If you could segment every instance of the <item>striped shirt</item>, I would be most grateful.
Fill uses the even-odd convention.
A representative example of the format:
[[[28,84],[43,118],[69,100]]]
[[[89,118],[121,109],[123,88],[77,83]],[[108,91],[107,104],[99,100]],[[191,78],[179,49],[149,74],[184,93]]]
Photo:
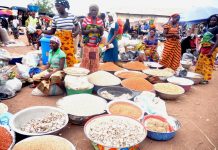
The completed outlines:
[[[62,18],[58,15],[55,15],[53,18],[52,24],[52,28],[63,30],[71,30],[75,28],[76,25],[77,27],[78,23],[77,19],[74,15],[70,13],[69,12],[68,17],[64,18]]]

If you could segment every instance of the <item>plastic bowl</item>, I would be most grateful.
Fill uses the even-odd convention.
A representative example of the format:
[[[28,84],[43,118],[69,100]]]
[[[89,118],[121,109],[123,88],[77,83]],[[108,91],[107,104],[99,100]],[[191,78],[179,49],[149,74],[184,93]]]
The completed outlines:
[[[199,84],[202,80],[203,82],[203,76],[197,73],[192,72],[188,72],[186,77],[184,77],[193,81],[195,85]]]
[[[175,136],[177,131],[181,128],[181,124],[178,120],[173,117],[169,116],[167,119],[158,115],[148,115],[144,117],[144,124],[146,128],[145,121],[146,123],[146,119],[150,118],[154,118],[165,122],[168,122],[172,128],[171,129],[172,131],[171,132],[163,133],[151,131],[148,129],[147,128],[148,135],[147,133],[147,137],[153,140],[160,141],[166,141],[170,140]]]
[[[123,94],[128,94],[132,97],[128,99],[125,100],[129,100],[133,99],[135,95],[134,92],[126,88],[117,86],[108,86],[110,87],[106,87],[100,88],[97,92],[97,94],[101,97],[107,100],[108,101],[115,100],[113,99],[108,99],[108,98],[103,96],[101,93],[101,92],[106,91],[111,94],[115,96],[116,97],[118,97],[122,95]]]
[[[71,101],[73,105],[77,105],[77,101],[79,101],[83,96],[83,100],[84,98],[89,99],[88,95],[95,97],[96,97],[96,101],[100,102],[101,101],[105,104],[104,108],[103,108],[101,113],[96,114],[92,114],[85,116],[76,115],[71,113],[68,113],[69,118],[71,123],[78,125],[84,125],[87,121],[96,116],[98,116],[106,113],[106,111],[107,101],[104,99],[100,97],[89,94],[75,94],[77,95],[66,96],[72,98],[69,100],[67,100],[63,98],[63,99],[58,100],[56,104],[57,106],[58,107],[64,110],[64,111],[68,111],[63,107],[61,106],[62,104],[63,103],[67,101]]]
[[[178,98],[179,97],[185,93],[180,94],[168,94],[157,91],[156,90],[157,97],[158,95],[161,99],[168,100],[174,100]],[[185,92],[185,90],[183,91]]]
[[[184,92],[188,92],[191,88],[193,84],[194,86],[194,81],[193,81],[189,79],[178,77],[171,77],[167,79],[168,82],[178,85],[182,87],[184,87],[182,88],[186,91]]]
[[[140,141],[142,142],[137,143],[136,145],[132,145],[129,147],[115,147],[111,145],[110,146],[108,145],[104,145],[101,143],[95,143],[95,142],[91,140],[91,138],[88,133],[90,129],[90,125],[97,120],[105,120],[109,118],[117,118],[127,120],[131,120],[131,122],[138,125],[138,126],[144,126],[141,123],[136,120],[133,119],[128,117],[115,115],[103,115],[93,118],[86,123],[84,127],[84,131],[86,136],[91,142],[94,147],[95,150],[138,150],[139,148],[139,144],[144,141],[145,137],[146,139],[147,132],[145,128],[143,127],[144,129],[144,138]]]
[[[117,115],[119,115],[123,116],[120,114],[112,114],[114,113],[110,112],[110,108],[112,104],[113,105],[117,103],[127,103],[136,107],[141,111],[141,116],[135,120],[141,121],[143,119],[144,115],[144,110],[140,107],[142,106],[140,106],[136,103],[131,101],[125,100],[114,100],[116,101],[112,101],[108,103],[107,108],[108,109],[106,109],[108,114]],[[125,117],[129,117],[131,116],[127,116]]]
[[[8,150],[11,150],[15,143],[16,135],[15,137],[15,132],[9,128],[9,126],[0,125],[0,127],[3,127],[4,128],[9,132],[12,137],[12,142]]]
[[[54,107],[46,106],[35,106],[33,107],[27,108],[20,111],[15,114],[11,119],[9,123],[10,127],[17,133],[22,134],[20,135],[31,136],[38,136],[52,134],[56,134],[65,127],[68,123],[69,119],[67,113],[66,113],[62,110],[58,108]],[[60,128],[53,131],[42,133],[31,133],[23,131],[20,129],[21,127],[22,126],[28,122],[33,119],[41,118],[41,117],[50,113],[52,112],[58,112],[64,114],[65,119],[65,123]]]
[[[67,95],[81,94],[85,93],[90,94],[92,94],[93,88],[95,86],[92,86],[92,88],[84,90],[75,90],[67,88],[66,89]]]
[[[60,141],[62,141],[66,144],[70,146],[68,147],[72,147],[68,150],[76,150],[75,146],[69,141],[68,140],[64,138],[59,136],[49,135],[45,135],[43,136],[36,136],[27,138],[19,142],[15,145],[15,149],[16,147],[16,145],[20,145],[20,144],[36,140],[43,137],[46,138],[52,137],[51,138],[53,137]],[[45,146],[44,148],[49,148]]]
[[[128,79],[126,78],[122,78],[118,76],[119,74],[123,72],[127,72],[138,73],[143,75],[144,74],[146,77],[145,78],[147,78],[147,75],[145,75],[145,74],[139,71],[131,71],[124,69],[125,70],[117,71],[113,74],[121,79]]]

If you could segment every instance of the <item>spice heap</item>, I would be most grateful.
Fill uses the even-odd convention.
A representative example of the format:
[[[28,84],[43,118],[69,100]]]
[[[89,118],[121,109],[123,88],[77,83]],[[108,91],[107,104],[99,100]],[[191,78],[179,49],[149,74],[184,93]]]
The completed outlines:
[[[143,113],[140,108],[134,105],[127,102],[115,102],[117,103],[113,103],[109,108],[110,113],[114,115],[120,115],[130,117],[136,119],[140,119],[140,117],[141,117]]]
[[[106,62],[108,63],[104,63],[100,65],[99,70],[110,71],[118,71],[123,70],[123,69],[111,62]]]
[[[155,132],[165,133],[170,132],[170,127],[169,123],[165,122],[162,121],[154,118],[150,118],[146,120],[145,126],[146,126],[148,130]]]
[[[74,150],[76,149],[72,147],[70,142],[69,142],[63,138],[57,136],[45,135],[47,136],[33,137],[29,138],[16,144],[13,149],[14,150]]]
[[[140,71],[148,69],[149,68],[142,63],[137,61],[132,61],[134,62],[129,62],[123,65],[124,68],[132,70],[136,70]]]
[[[116,74],[117,77],[125,79],[135,77],[147,78],[147,75],[143,73],[135,71],[122,71]]]
[[[123,80],[121,83],[122,86],[132,90],[143,92],[141,91],[152,91],[153,89],[153,85],[149,82],[143,78],[135,77],[133,78],[131,78]]]
[[[0,150],[8,150],[13,142],[13,138],[9,131],[5,128],[1,126],[0,127]]]

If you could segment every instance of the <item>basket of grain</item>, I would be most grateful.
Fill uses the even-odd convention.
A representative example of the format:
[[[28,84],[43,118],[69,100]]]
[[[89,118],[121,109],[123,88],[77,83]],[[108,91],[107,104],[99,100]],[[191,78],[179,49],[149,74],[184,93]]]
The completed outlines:
[[[21,141],[16,144],[13,148],[13,150],[76,150],[75,146],[72,143],[65,139],[61,137],[52,135],[46,135],[44,136],[37,136],[28,138]]]
[[[165,100],[173,100],[177,99],[177,98],[185,93],[185,90],[181,87],[177,85],[170,83],[158,83],[154,85],[154,88],[158,96],[161,96],[159,97]]]

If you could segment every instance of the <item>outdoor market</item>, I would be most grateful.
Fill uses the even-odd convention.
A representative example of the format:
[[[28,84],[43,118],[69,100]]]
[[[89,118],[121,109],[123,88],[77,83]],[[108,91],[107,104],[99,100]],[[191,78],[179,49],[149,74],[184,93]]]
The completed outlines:
[[[69,0],[53,0],[43,4],[35,1],[27,0],[26,6],[13,3],[0,6],[0,150],[144,150],[148,149],[155,150],[215,150],[218,146],[218,105],[217,101],[218,77],[217,69],[218,63],[218,7],[193,5],[189,11],[174,11],[165,12],[158,8],[156,12],[149,9],[140,13],[123,11],[124,9],[113,11],[99,2],[87,4],[86,13],[75,14],[69,11],[75,7]],[[53,10],[46,12],[46,7]]]

